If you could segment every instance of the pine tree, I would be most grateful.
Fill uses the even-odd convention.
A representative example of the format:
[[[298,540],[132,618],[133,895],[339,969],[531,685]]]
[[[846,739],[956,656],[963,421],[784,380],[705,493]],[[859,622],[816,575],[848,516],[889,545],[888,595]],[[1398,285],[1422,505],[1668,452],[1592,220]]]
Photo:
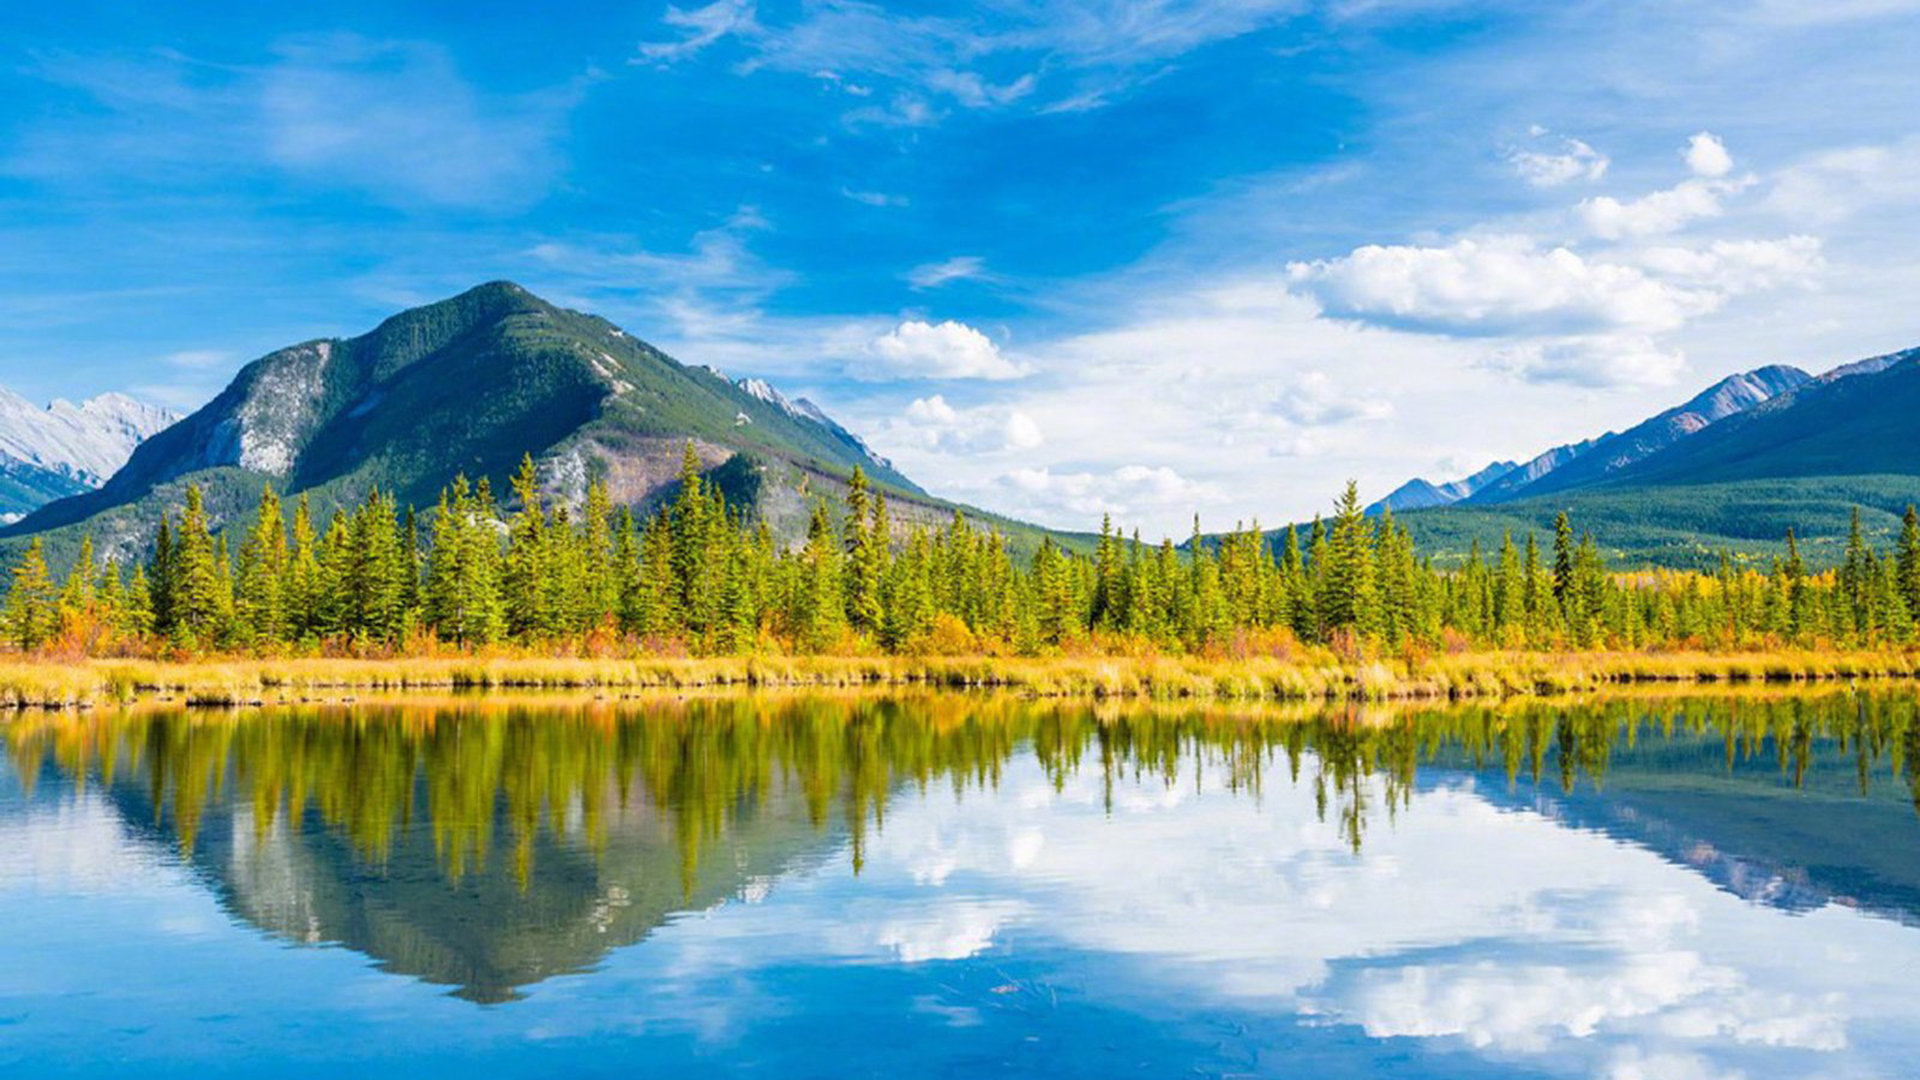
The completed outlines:
[[[846,501],[845,546],[847,561],[845,577],[847,619],[856,632],[873,633],[880,629],[882,613],[881,605],[887,538],[880,534],[868,481],[862,469],[856,465],[851,476]]]
[[[169,575],[170,586],[171,631],[176,639],[192,647],[207,647],[218,643],[224,601],[221,592],[221,574],[215,542],[210,532],[202,494],[197,485],[189,485],[180,521]]]
[[[117,629],[123,634],[134,637],[144,637],[154,631],[154,622],[150,583],[144,567],[136,561],[132,574],[123,591]]]
[[[235,600],[236,630],[243,640],[258,646],[282,640],[286,631],[285,599],[287,557],[285,543],[285,528],[280,501],[271,484],[264,486],[254,522],[240,553],[240,574]]]
[[[282,615],[286,635],[293,640],[314,640],[326,632],[325,601],[319,555],[319,542],[314,528],[308,496],[303,492],[297,500],[291,534],[291,552],[285,568],[285,578],[281,589]]]
[[[519,638],[547,637],[555,629],[551,612],[547,609],[549,568],[546,564],[549,547],[546,536],[548,523],[540,498],[537,473],[531,455],[527,453],[511,485],[513,496],[520,506],[510,525],[503,589],[508,633]]]
[[[1358,495],[1357,483],[1350,481],[1336,506],[1323,597],[1323,619],[1329,631],[1349,630],[1364,636],[1377,632],[1378,616],[1372,530],[1367,524]]]
[[[1906,510],[1895,557],[1897,590],[1908,611],[1920,621],[1920,521],[1914,505],[1910,504]]]
[[[1553,595],[1561,607],[1563,614],[1571,619],[1570,598],[1574,594],[1575,556],[1575,546],[1573,532],[1568,515],[1564,510],[1556,515],[1554,523]]]
[[[6,619],[7,633],[16,648],[24,652],[35,651],[51,641],[58,629],[58,599],[46,563],[41,539],[35,536],[20,561],[13,569],[7,600]]]
[[[821,649],[831,645],[838,637],[844,625],[844,595],[842,583],[841,546],[823,505],[816,504],[810,523],[807,541],[801,555],[802,569],[792,607],[795,636],[804,648]]]

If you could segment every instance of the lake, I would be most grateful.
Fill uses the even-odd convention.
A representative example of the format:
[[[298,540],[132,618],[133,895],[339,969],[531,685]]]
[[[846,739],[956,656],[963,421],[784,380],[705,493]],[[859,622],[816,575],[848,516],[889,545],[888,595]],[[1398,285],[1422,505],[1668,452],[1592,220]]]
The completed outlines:
[[[1046,704],[955,694],[600,701],[529,697],[202,712],[154,705],[0,722],[0,1076],[672,1076],[1128,1075],[1695,1078],[1916,1075],[1920,1070],[1920,717],[1912,690],[1436,708],[1247,711]]]

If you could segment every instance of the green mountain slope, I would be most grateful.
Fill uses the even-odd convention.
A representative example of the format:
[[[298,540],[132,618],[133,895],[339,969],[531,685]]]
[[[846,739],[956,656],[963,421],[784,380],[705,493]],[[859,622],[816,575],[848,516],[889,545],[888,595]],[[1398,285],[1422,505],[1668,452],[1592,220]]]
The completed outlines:
[[[187,483],[202,486],[215,524],[245,518],[265,481],[288,493],[307,492],[320,512],[359,500],[375,485],[425,509],[456,474],[489,478],[501,495],[524,453],[533,452],[550,497],[569,502],[583,498],[589,481],[604,481],[616,502],[646,508],[669,492],[687,443],[737,500],[750,504],[785,538],[800,534],[815,497],[837,498],[853,468],[860,467],[895,498],[901,520],[940,520],[953,506],[931,498],[853,435],[806,401],[790,401],[759,380],[733,381],[711,369],[686,366],[601,318],[559,308],[510,283],[496,282],[390,318],[359,338],[314,340],[277,351],[250,364],[208,406],[149,440],[100,489],[47,505],[0,534],[12,538],[45,533],[57,553],[90,532],[104,551],[124,558],[147,543],[160,512],[180,504]]]
[[[1920,349],[1897,355],[1881,370],[1817,380],[1716,424],[1612,476],[1607,483],[1622,486],[1707,483],[1772,478],[1882,474],[1920,475]]]

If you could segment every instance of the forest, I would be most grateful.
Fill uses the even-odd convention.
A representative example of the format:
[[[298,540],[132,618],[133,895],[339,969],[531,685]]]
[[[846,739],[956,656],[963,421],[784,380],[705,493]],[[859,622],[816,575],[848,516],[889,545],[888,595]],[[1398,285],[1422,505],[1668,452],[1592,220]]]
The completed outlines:
[[[1549,537],[1508,535],[1496,551],[1473,550],[1462,567],[1437,569],[1389,513],[1368,517],[1351,482],[1326,517],[1271,544],[1256,523],[1220,537],[1146,544],[1103,523],[1097,548],[1083,555],[1044,541],[1030,559],[1015,559],[1003,537],[956,516],[943,528],[896,528],[882,493],[856,469],[839,514],[816,503],[805,542],[785,549],[706,480],[689,445],[676,494],[654,514],[613,507],[602,485],[591,485],[578,512],[544,503],[532,457],[525,458],[503,509],[487,483],[455,479],[425,516],[375,490],[356,508],[316,523],[303,496],[288,509],[268,485],[251,521],[214,528],[196,488],[159,524],[147,559],[126,567],[97,558],[90,538],[64,581],[55,581],[37,539],[11,569],[3,623],[12,649],[58,656],[408,655],[509,645],[566,653],[1023,655],[1180,653],[1210,656],[1284,655],[1303,642],[1357,655],[1369,650],[1877,647],[1913,643],[1920,606],[1920,524],[1910,506],[1892,551],[1876,551],[1855,526],[1839,565],[1815,570],[1804,562],[1792,535],[1768,569],[1738,568],[1724,555],[1716,572],[1614,570],[1563,512]]]

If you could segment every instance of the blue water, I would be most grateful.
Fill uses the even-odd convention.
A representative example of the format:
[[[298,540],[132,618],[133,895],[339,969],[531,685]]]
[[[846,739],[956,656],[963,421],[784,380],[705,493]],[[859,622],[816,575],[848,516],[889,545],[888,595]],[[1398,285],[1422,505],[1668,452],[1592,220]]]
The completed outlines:
[[[1920,821],[1908,761],[1920,738],[1913,702],[1900,696],[1612,705],[1591,710],[1267,717],[1103,712],[935,697],[875,703],[784,699],[639,706],[522,703],[188,714],[176,710],[0,722],[0,1076],[976,1076],[1915,1076],[1920,1064]]]

